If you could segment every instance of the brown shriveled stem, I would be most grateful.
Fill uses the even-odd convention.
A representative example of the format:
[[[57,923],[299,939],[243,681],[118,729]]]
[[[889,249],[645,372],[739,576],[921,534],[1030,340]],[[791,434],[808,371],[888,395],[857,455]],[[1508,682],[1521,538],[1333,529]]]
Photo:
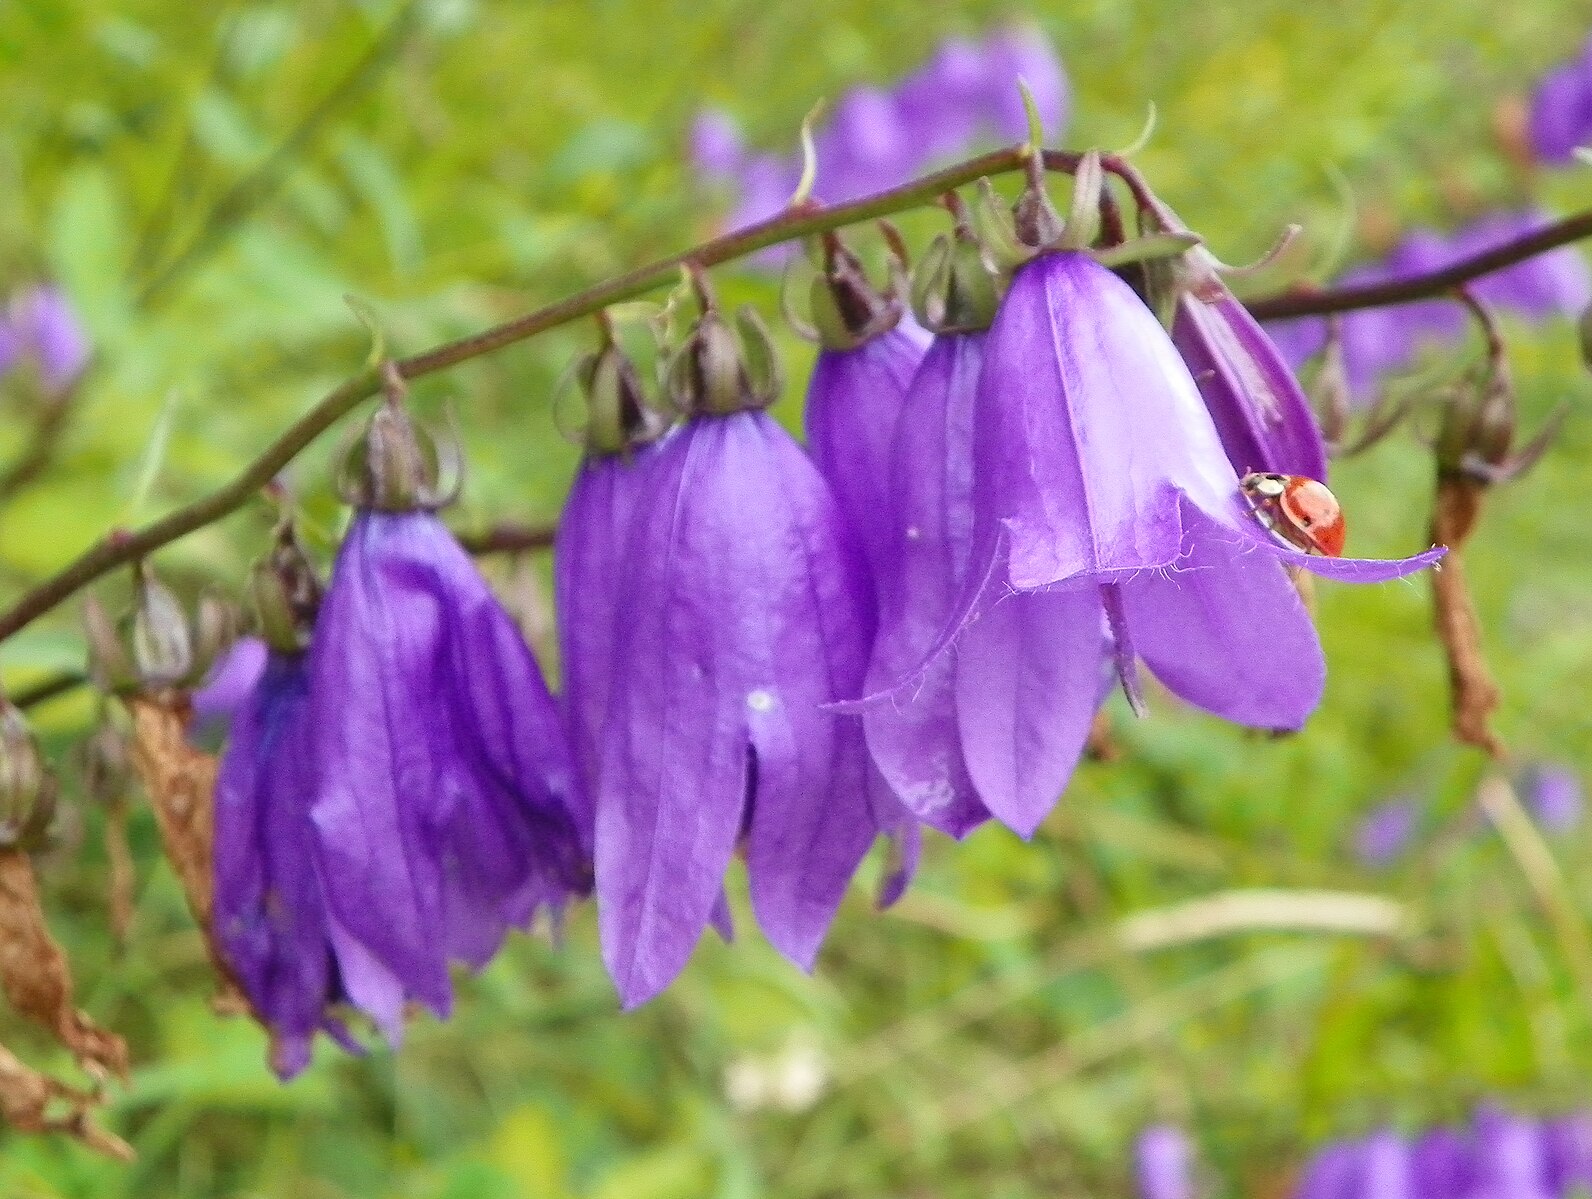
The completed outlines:
[[[1028,157],[1021,147],[1010,147],[973,158],[892,189],[829,208],[808,203],[597,284],[560,301],[478,333],[396,362],[397,372],[405,379],[416,379],[493,352],[675,282],[683,265],[706,269],[776,245],[934,203],[943,193],[987,177],[1023,169]],[[314,440],[379,389],[379,372],[369,367],[322,398],[284,432],[227,485],[137,530],[114,530],[19,598],[0,614],[0,641],[7,639],[97,579],[239,509]],[[1319,314],[1412,301],[1448,292],[1467,281],[1592,234],[1592,211],[1587,211],[1439,271],[1388,284],[1284,295],[1253,302],[1250,310],[1266,318]],[[1119,177],[1142,206],[1151,194],[1135,168],[1117,157],[1105,156],[1103,169]],[[1080,156],[1070,152],[1044,151],[1044,168],[1065,173],[1076,169]]]
[[[1487,484],[1453,473],[1441,472],[1438,479],[1431,529],[1431,542],[1450,547],[1439,568],[1431,572],[1436,630],[1447,655],[1451,694],[1452,726],[1456,740],[1482,749],[1494,758],[1502,758],[1508,752],[1489,724],[1501,698],[1484,653],[1481,625],[1465,577],[1463,550],[1475,526]]]

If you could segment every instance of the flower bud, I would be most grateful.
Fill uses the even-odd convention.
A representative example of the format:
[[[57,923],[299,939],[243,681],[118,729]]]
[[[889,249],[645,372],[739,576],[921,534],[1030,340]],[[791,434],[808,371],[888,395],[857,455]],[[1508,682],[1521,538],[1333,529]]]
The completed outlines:
[[[953,238],[937,237],[913,274],[912,297],[914,311],[920,324],[936,333],[966,333],[988,328],[1000,303],[1001,288],[988,256],[977,238],[965,224],[959,224]]]
[[[0,700],[0,849],[34,849],[42,843],[54,814],[57,789],[54,777],[41,755],[36,741],[21,712],[9,702]]]
[[[261,635],[271,648],[284,653],[297,653],[307,648],[322,594],[322,586],[313,564],[303,550],[291,520],[284,520],[277,532],[277,541],[271,552],[256,562],[251,572],[249,588],[259,619]]]
[[[1440,470],[1472,476],[1489,483],[1508,461],[1517,419],[1514,389],[1506,364],[1500,359],[1491,363],[1481,378],[1463,383],[1444,405],[1435,449]]]
[[[127,795],[135,777],[128,734],[107,720],[77,747],[78,772],[84,794],[91,799],[103,803],[113,803]]]
[[[880,291],[869,281],[859,259],[833,232],[821,239],[823,270],[811,286],[811,312],[821,345],[830,350],[850,350],[894,328],[904,313],[904,305],[893,287]]]
[[[404,405],[407,385],[390,362],[384,372],[385,401],[371,416],[364,431],[345,456],[338,475],[339,491],[344,501],[358,508],[389,512],[432,511],[452,503],[462,485],[462,455],[456,442],[432,435],[412,420]]]
[[[160,582],[146,562],[138,571],[131,625],[132,660],[139,677],[145,686],[157,688],[176,685],[193,673],[195,664],[194,640],[186,613],[176,595]]]
[[[133,609],[114,622],[97,599],[91,596],[85,604],[85,628],[89,649],[89,673],[101,690],[113,694],[187,687],[204,674],[210,663],[233,636],[235,622],[230,608],[212,594],[200,599],[192,622],[178,597],[156,577],[148,563],[142,563],[136,573]]]
[[[757,312],[747,305],[737,312],[733,330],[711,302],[670,360],[666,372],[666,390],[671,403],[684,415],[723,414],[766,408],[777,398],[783,386],[783,377],[771,336]]]

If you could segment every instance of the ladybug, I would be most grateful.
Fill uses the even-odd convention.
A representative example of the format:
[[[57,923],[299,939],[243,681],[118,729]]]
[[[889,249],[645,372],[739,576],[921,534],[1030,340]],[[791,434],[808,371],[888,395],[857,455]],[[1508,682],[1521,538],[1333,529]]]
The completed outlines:
[[[1340,503],[1324,483],[1304,476],[1252,471],[1240,480],[1241,492],[1262,525],[1281,541],[1306,552],[1331,557],[1342,556],[1346,535],[1346,526]]]

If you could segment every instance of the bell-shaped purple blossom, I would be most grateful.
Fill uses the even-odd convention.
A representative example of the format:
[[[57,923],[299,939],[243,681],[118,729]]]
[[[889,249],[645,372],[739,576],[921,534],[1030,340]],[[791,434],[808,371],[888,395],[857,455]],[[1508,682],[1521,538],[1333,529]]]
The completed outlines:
[[[880,621],[868,671],[866,693],[884,692],[929,656],[946,625],[956,613],[958,596],[966,581],[973,548],[973,436],[976,399],[986,333],[941,333],[930,347],[903,403],[890,465],[883,474],[889,502],[879,511],[890,518],[889,565],[878,574]],[[945,654],[929,664],[909,696],[868,707],[863,716],[870,752],[893,791],[917,817],[953,836],[962,837],[989,818],[966,767],[957,712],[954,658]]]
[[[1140,1199],[1193,1199],[1192,1148],[1186,1135],[1180,1128],[1164,1124],[1150,1127],[1142,1132],[1136,1144],[1135,1167]]]
[[[962,750],[974,785],[991,813],[1021,833],[1030,835],[1058,797],[1082,752],[1100,699],[1102,669],[1111,660],[1131,697],[1136,699],[1138,659],[1184,700],[1238,723],[1273,729],[1298,729],[1322,697],[1325,669],[1317,634],[1284,567],[1293,566],[1352,582],[1396,578],[1437,560],[1442,550],[1391,563],[1304,555],[1265,532],[1249,509],[1194,381],[1158,321],[1126,284],[1083,252],[1044,253],[1018,270],[985,343],[974,435],[974,551],[958,614],[936,650],[954,645]],[[919,675],[893,689],[894,702],[911,695]]]
[[[1532,97],[1529,118],[1529,132],[1533,148],[1540,161],[1552,165],[1563,165],[1572,162],[1575,148],[1592,143],[1592,39],[1588,40],[1577,57],[1552,70],[1542,79]]]
[[[873,598],[861,553],[824,479],[791,437],[761,411],[694,417],[657,446],[645,475],[623,554],[627,570],[616,599],[608,722],[598,790],[595,860],[602,954],[626,1007],[656,996],[683,967],[715,908],[726,869],[738,844],[744,844],[754,912],[768,939],[789,959],[809,969],[848,882],[875,835],[868,760],[859,722],[829,707],[859,694],[872,634]]]
[[[413,997],[443,1015],[450,1007],[449,960],[480,968],[494,954],[508,929],[527,926],[539,910],[555,912],[589,885],[577,830],[583,825],[560,716],[522,635],[450,532],[430,511],[384,511],[358,510],[342,546],[315,629],[309,672],[316,795],[311,811],[345,991],[396,1042],[405,1001]]]
[[[1539,254],[1478,279],[1471,287],[1476,296],[1501,311],[1537,323],[1556,316],[1574,318],[1592,302],[1592,275],[1580,250],[1567,245]],[[1441,266],[1491,250],[1540,230],[1553,222],[1551,216],[1530,208],[1489,214],[1458,232],[1451,241]]]
[[[352,1052],[359,1050],[339,1021],[327,1014],[329,1005],[348,1001],[332,946],[331,915],[327,909],[309,809],[316,794],[312,747],[313,719],[305,655],[272,651],[252,678],[232,714],[230,738],[218,774],[215,796],[214,926],[217,942],[257,1016],[270,1031],[272,1067],[285,1081],[308,1065],[315,1033],[326,1031]]]
[[[703,109],[696,115],[691,126],[689,142],[689,157],[695,168],[713,180],[730,178],[739,174],[746,161],[746,154],[739,127],[727,113],[716,109]]]
[[[1294,1193],[1295,1199],[1359,1199],[1361,1193],[1355,1189],[1358,1160],[1358,1145],[1341,1141],[1328,1144],[1318,1151],[1305,1165]]]
[[[1327,476],[1327,457],[1323,437],[1309,403],[1284,357],[1249,312],[1216,277],[1214,269],[1206,270],[1202,285],[1179,292],[1171,335],[1203,396],[1231,465],[1241,475],[1256,471],[1298,475],[1324,481]],[[1198,259],[1209,257],[1197,249],[1189,256]]]
[[[990,86],[990,59],[985,45],[953,36],[940,44],[928,61],[897,85],[896,101],[904,122],[925,160],[932,162],[950,156],[976,143],[984,125]]]

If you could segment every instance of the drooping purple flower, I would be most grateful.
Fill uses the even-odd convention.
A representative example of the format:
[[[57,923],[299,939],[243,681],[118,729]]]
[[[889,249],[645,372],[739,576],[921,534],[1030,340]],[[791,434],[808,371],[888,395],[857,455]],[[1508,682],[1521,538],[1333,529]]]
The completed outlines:
[[[1490,1105],[1477,1110],[1474,1119],[1476,1142],[1476,1170],[1473,1188],[1468,1194],[1478,1199],[1553,1199],[1546,1187],[1547,1166],[1542,1128],[1537,1122]]]
[[[1577,826],[1582,818],[1585,802],[1584,789],[1579,775],[1573,768],[1557,763],[1540,763],[1527,770],[1522,781],[1522,788],[1527,807],[1543,829],[1551,833],[1564,833]]]
[[[1327,457],[1323,438],[1308,401],[1283,356],[1248,311],[1211,271],[1204,287],[1180,292],[1171,334],[1204,399],[1231,465],[1241,475],[1254,471],[1283,473],[1321,480],[1327,478]]]
[[[44,387],[53,393],[64,390],[76,380],[86,366],[91,355],[91,347],[86,333],[68,299],[60,289],[51,285],[39,285],[12,299],[9,316],[9,324],[23,352],[36,361]]]
[[[973,430],[978,381],[983,361],[984,332],[941,334],[930,346],[902,406],[891,463],[884,476],[889,495],[891,565],[879,573],[880,624],[868,671],[866,693],[881,693],[927,658],[955,610],[973,548]],[[892,789],[917,817],[953,836],[962,837],[989,818],[965,766],[956,707],[954,660],[946,654],[930,664],[909,698],[869,707],[862,716],[871,754]]]
[[[562,678],[561,699],[569,728],[576,780],[583,796],[582,813],[593,813],[613,676],[615,614],[620,586],[628,568],[626,553],[627,538],[654,447],[642,446],[632,454],[590,454],[580,467],[560,518],[555,559],[555,583]],[[592,829],[582,830],[589,846]]]
[[[197,745],[217,747],[226,736],[234,716],[249,698],[267,664],[267,645],[260,637],[246,636],[237,639],[212,665],[202,684],[191,696],[191,716],[187,735]]]
[[[867,756],[859,722],[826,706],[857,697],[872,633],[873,600],[863,558],[822,476],[792,439],[764,413],[749,410],[692,419],[657,447],[636,506],[652,518],[632,522],[624,554],[629,569],[618,596],[608,729],[600,771],[596,834],[596,875],[603,958],[627,1008],[655,996],[683,967],[714,909],[729,860],[744,839],[754,912],[770,942],[796,964],[809,968],[847,884],[875,835]]]
[[[1186,1134],[1178,1127],[1163,1124],[1150,1127],[1142,1132],[1136,1144],[1136,1174],[1140,1199],[1193,1199],[1192,1150]]]
[[[314,725],[316,798],[311,810],[345,991],[394,1042],[400,1035],[404,1001],[416,998],[441,1015],[450,1008],[449,960],[480,967],[494,954],[508,929],[527,926],[539,910],[555,911],[587,885],[578,834],[577,796],[560,716],[522,635],[450,532],[431,512],[359,510],[348,530],[317,623],[310,655],[310,718]]]
[[[904,181],[912,176],[922,151],[914,143],[893,95],[880,88],[860,85],[845,92],[837,101],[832,118],[814,138],[819,167],[817,182],[819,194],[832,201],[848,200]]]
[[[1592,39],[1576,58],[1549,72],[1543,79],[1532,97],[1529,121],[1529,131],[1534,150],[1541,161],[1551,165],[1570,164],[1575,149],[1592,141]]]
[[[1380,804],[1364,816],[1356,827],[1353,839],[1355,854],[1362,863],[1375,867],[1385,867],[1403,855],[1408,848],[1419,826],[1421,815],[1420,805],[1409,797],[1396,797]]]
[[[315,1033],[326,1031],[352,1052],[359,1050],[339,1021],[327,1015],[328,1005],[348,1001],[332,947],[331,919],[326,906],[309,810],[316,793],[311,740],[313,729],[306,663],[303,654],[272,652],[252,678],[233,716],[229,741],[221,762],[215,791],[214,928],[218,943],[256,1014],[270,1031],[272,1068],[286,1081],[308,1065]]]
[[[808,449],[864,549],[874,576],[893,568],[895,553],[891,515],[894,499],[890,477],[891,446],[908,389],[930,342],[929,334],[906,316],[893,328],[849,349],[820,349],[810,378],[803,417]]]
[[[1109,655],[1131,697],[1139,658],[1174,694],[1229,720],[1265,728],[1299,728],[1321,698],[1325,667],[1315,630],[1283,565],[1350,581],[1393,579],[1435,561],[1442,550],[1395,562],[1330,559],[1302,554],[1265,533],[1241,498],[1238,480],[1188,370],[1156,319],[1125,283],[1081,251],[1044,254],[1019,269],[989,333],[978,393],[974,449],[974,551],[959,618],[939,649],[954,643],[962,746],[971,778],[990,812],[1024,835],[1031,834],[1056,799],[1080,756],[1101,697],[1100,672]],[[908,697],[918,679],[909,677],[894,693]]]

